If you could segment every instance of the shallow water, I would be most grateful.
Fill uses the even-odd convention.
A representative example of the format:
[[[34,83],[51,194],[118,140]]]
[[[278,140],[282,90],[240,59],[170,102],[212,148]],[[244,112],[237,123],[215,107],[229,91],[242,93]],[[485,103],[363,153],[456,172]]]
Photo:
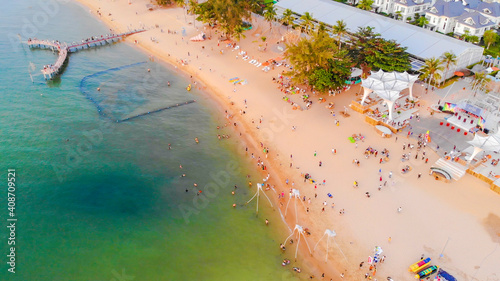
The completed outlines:
[[[90,36],[109,33],[108,29],[89,14],[86,9],[74,3],[59,2],[49,15],[37,1],[29,0],[4,3],[0,26],[9,34],[0,37],[1,82],[0,115],[2,178],[6,178],[7,168],[16,169],[16,227],[16,274],[7,273],[6,257],[8,232],[4,229],[0,235],[3,255],[0,280],[292,280],[289,272],[279,265],[281,260],[277,231],[278,227],[266,227],[263,222],[265,216],[278,220],[276,212],[261,208],[261,215],[256,217],[254,204],[243,206],[254,192],[246,187],[246,174],[254,174],[237,153],[234,140],[220,141],[215,137],[219,132],[215,127],[225,122],[205,93],[184,90],[189,81],[178,73],[157,63],[148,61],[148,57],[124,43],[120,43],[71,54],[63,74],[53,81],[45,83],[39,69],[55,61],[56,55],[47,50],[31,50],[15,42],[17,32],[25,38],[55,39],[70,43]],[[198,102],[146,115],[123,123],[113,122],[97,110],[102,110],[113,119],[123,119],[190,100]],[[36,29],[31,34],[24,29],[25,22],[37,22]],[[115,71],[106,70],[140,62],[146,63]],[[0,206],[7,206],[6,192],[0,198]],[[0,215],[4,223],[8,215],[5,207]],[[239,186],[236,196],[230,195],[235,184]],[[198,189],[202,190],[202,196],[195,196]],[[194,142],[195,136],[200,139],[199,145]],[[172,82],[169,88],[164,81]]]

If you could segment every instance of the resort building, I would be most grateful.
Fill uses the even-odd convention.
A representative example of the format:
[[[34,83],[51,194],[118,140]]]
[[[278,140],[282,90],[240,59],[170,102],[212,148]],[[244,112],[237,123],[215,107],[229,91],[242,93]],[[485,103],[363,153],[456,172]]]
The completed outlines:
[[[453,33],[459,36],[463,35],[468,32],[468,34],[481,38],[486,30],[494,29],[498,27],[500,22],[500,4],[495,2],[490,3],[477,0],[459,0],[455,1],[449,0],[437,0],[426,13],[426,17],[429,21],[428,27],[432,30],[444,33]]]
[[[433,31],[437,31],[445,34],[454,32],[458,17],[465,13],[465,7],[461,1],[455,1],[437,0],[433,6],[427,11],[426,11],[425,15],[429,22],[427,25],[428,28]]]
[[[417,13],[422,15],[431,5],[431,0],[394,0],[394,8],[393,12],[399,15],[401,20],[405,21],[409,18],[413,19]]]
[[[373,7],[375,12],[379,13],[392,14],[392,13],[394,6],[394,1],[392,0],[374,0],[374,4],[373,2],[372,6]]]
[[[402,46],[406,47],[411,59],[412,70],[418,71],[423,64],[423,60],[435,57],[439,57],[445,52],[452,51],[457,57],[457,64],[454,70],[447,72],[448,78],[452,76],[455,69],[461,69],[471,64],[478,62],[482,59],[484,49],[480,47],[445,35],[399,21],[371,12],[366,11],[347,5],[333,1],[327,0],[310,0],[306,1],[298,0],[282,0],[275,4],[279,18],[287,8],[300,16],[308,11],[318,23],[323,22],[329,28],[335,25],[339,19],[345,22],[349,32],[353,33],[357,31],[359,27],[364,27],[369,26],[374,27],[375,32],[381,34],[381,37],[387,40],[394,40]]]

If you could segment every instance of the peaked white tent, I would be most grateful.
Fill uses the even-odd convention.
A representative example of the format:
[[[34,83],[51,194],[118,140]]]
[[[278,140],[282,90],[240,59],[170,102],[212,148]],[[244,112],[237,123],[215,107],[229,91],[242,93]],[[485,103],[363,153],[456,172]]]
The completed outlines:
[[[500,151],[500,133],[491,136],[483,137],[476,134],[473,140],[467,142],[473,146],[474,146],[474,150],[468,161],[470,163],[478,153],[484,150],[489,151],[493,151],[497,152]]]
[[[399,72],[385,72],[381,70],[376,72],[372,71],[370,76],[366,79],[362,79],[363,95],[361,103],[362,104],[371,92],[375,92],[379,96],[383,98],[387,104],[389,109],[389,119],[392,120],[392,111],[394,102],[400,97],[400,92],[408,87],[410,91],[410,99],[413,99],[412,92],[413,83],[418,79],[418,75],[411,75],[406,72],[401,73]]]

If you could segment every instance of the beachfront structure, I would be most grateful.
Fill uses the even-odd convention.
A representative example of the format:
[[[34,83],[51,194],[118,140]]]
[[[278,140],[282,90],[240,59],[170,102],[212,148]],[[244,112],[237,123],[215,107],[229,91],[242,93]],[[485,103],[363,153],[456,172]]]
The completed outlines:
[[[333,1],[327,0],[310,0],[306,1],[298,0],[282,0],[275,4],[278,16],[282,16],[283,12],[288,9],[299,15],[309,12],[317,22],[323,22],[329,28],[335,25],[338,20],[342,20],[345,22],[349,32],[355,32],[360,27],[370,26],[386,40],[394,40],[403,47],[407,47],[407,51],[410,55],[411,64],[412,70],[417,71],[421,68],[424,60],[434,57],[440,57],[444,52],[452,51],[457,57],[457,63],[455,68],[445,74],[447,78],[451,77],[456,69],[464,68],[469,65],[480,61],[483,56],[483,48],[454,38],[399,21],[390,18]]]
[[[483,36],[486,30],[494,29],[498,27],[500,22],[500,3],[493,3],[483,2],[479,0],[437,0],[427,12],[425,15],[429,22],[428,27],[432,30],[444,33],[453,33],[459,36],[463,35],[467,32],[471,35],[481,37]]]
[[[498,132],[497,133],[497,134],[490,136],[484,136],[484,137],[477,134],[475,135],[473,140],[467,142],[470,144],[474,147],[473,151],[471,155],[468,160],[469,164],[471,162],[478,153],[484,150],[485,151],[497,152],[500,151],[500,136]]]
[[[418,75],[411,75],[405,72],[401,73],[395,72],[385,72],[381,70],[377,72],[373,72],[368,78],[362,79],[363,95],[360,105],[362,105],[365,101],[369,94],[373,92],[383,99],[388,106],[389,120],[392,120],[392,114],[394,102],[401,97],[400,92],[405,89],[409,88],[410,94],[410,99],[413,99],[412,94],[412,89],[414,82],[418,79]]]
[[[462,35],[466,34],[466,30],[471,35],[482,37],[485,31],[496,27],[498,23],[496,23],[487,17],[483,16],[480,12],[475,11],[473,12],[467,13],[457,18],[457,21],[454,33],[458,35]]]
[[[393,12],[396,13],[400,14],[400,19],[404,21],[409,17],[413,19],[417,13],[420,14],[425,12],[431,5],[431,0],[397,0],[395,1],[394,2],[394,8]]]
[[[27,40],[27,43],[30,48],[39,48],[48,49],[58,52],[58,58],[54,64],[45,65],[41,71],[47,81],[48,80],[52,79],[62,71],[64,63],[66,62],[68,54],[80,50],[110,44],[118,41],[125,37],[141,32],[146,30],[141,29],[118,34],[111,34],[92,37],[83,40],[79,43],[74,42],[71,46],[66,43],[53,40],[40,40],[35,38]]]
[[[425,16],[429,22],[427,25],[428,28],[433,31],[437,31],[445,34],[454,32],[458,17],[465,13],[465,7],[461,1],[437,0],[434,4],[430,9],[426,11]]]

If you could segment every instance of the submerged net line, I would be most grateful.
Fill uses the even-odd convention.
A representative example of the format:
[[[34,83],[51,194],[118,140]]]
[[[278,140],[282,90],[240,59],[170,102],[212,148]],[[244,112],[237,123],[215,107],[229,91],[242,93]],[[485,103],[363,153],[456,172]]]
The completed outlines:
[[[89,91],[85,91],[85,85],[88,80],[104,74],[106,74],[148,63],[145,60],[144,62],[140,62],[122,66],[108,69],[94,73],[90,75],[86,76],[81,80],[79,88],[81,93],[89,100],[93,103],[97,110],[99,115],[111,121],[118,123],[125,122],[138,118],[151,114],[160,112],[166,110],[176,108],[181,106],[190,104],[195,102],[195,100],[190,100],[183,102],[178,103],[150,111],[141,113],[121,119],[119,118],[115,118],[109,114],[106,113],[104,109],[95,99],[91,97]]]
[[[170,109],[190,104],[195,102],[195,100],[190,100],[182,103],[178,103],[174,105],[169,106],[158,109],[157,109],[153,111],[146,112],[122,119],[116,122],[124,122],[147,115],[159,112]]]

